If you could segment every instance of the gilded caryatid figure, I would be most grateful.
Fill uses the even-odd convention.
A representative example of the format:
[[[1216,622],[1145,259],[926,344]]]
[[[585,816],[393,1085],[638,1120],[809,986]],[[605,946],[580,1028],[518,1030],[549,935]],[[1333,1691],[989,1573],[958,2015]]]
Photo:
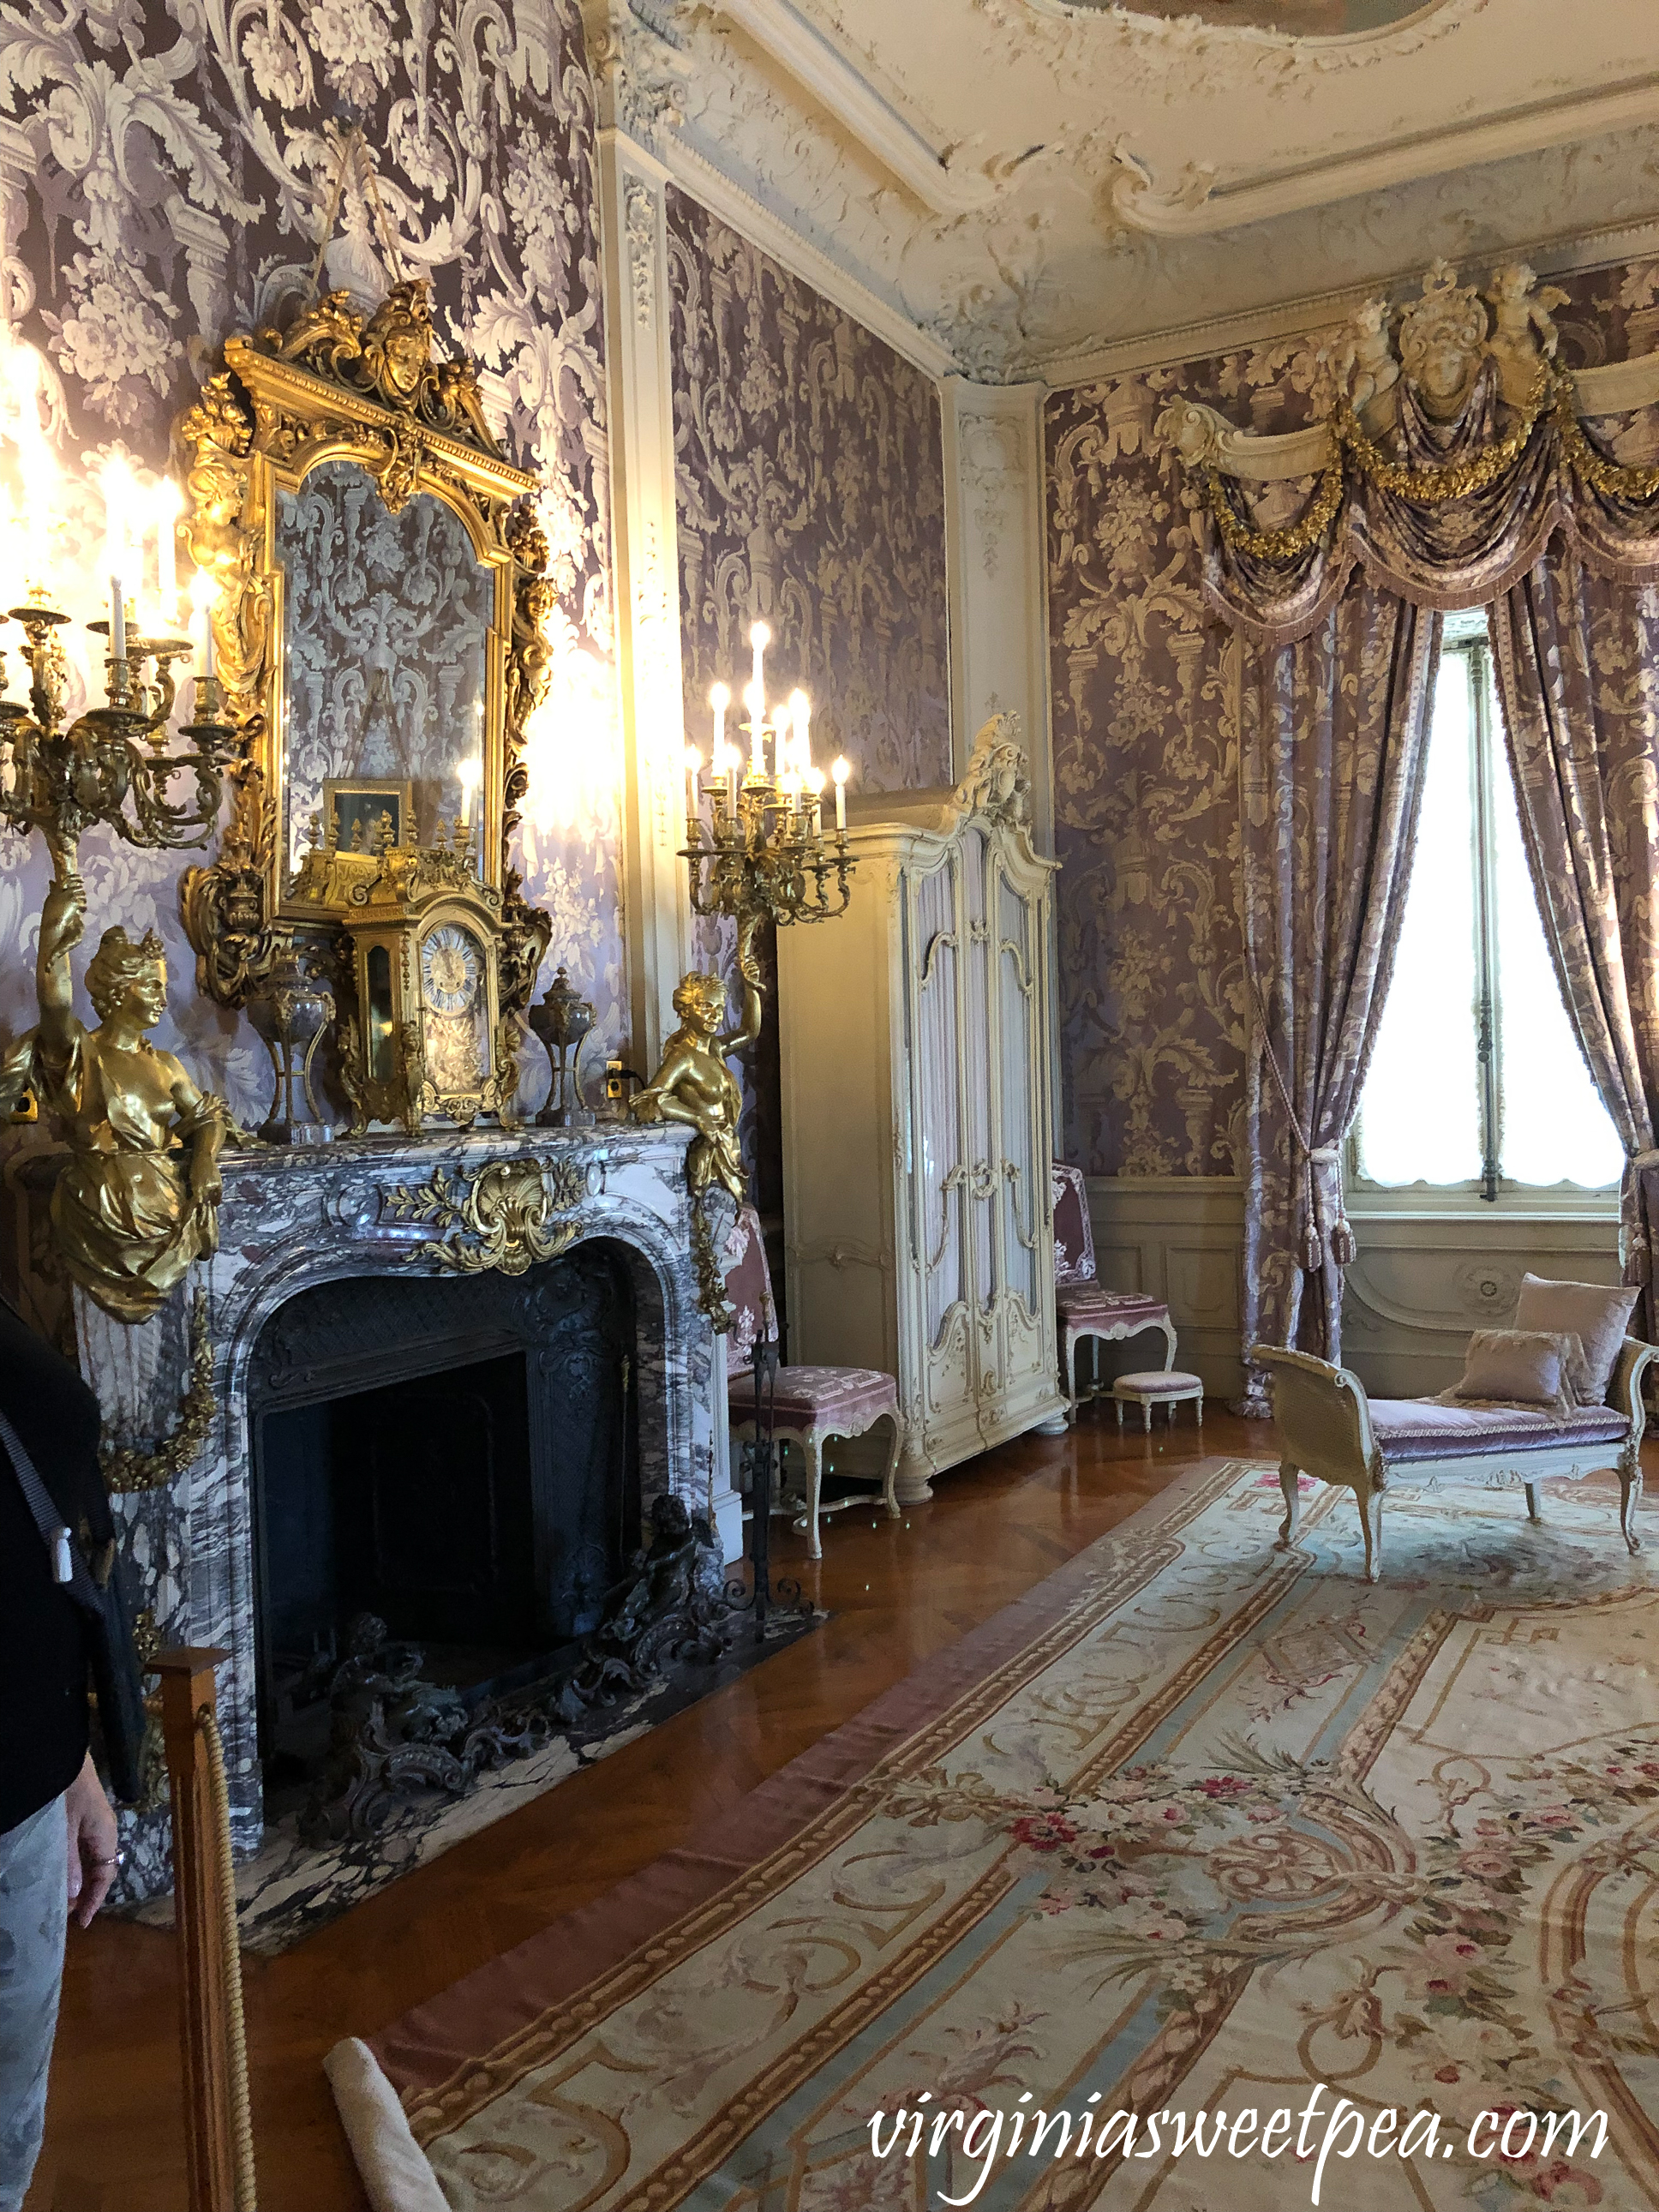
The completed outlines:
[[[61,1120],[70,1147],[51,1200],[55,1240],[71,1276],[105,1311],[125,1323],[143,1322],[154,1315],[196,1259],[216,1249],[220,1152],[230,1119],[222,1101],[200,1091],[179,1060],[145,1039],[166,1007],[167,980],[162,945],[153,932],[135,941],[119,927],[106,931],[86,971],[87,989],[100,1025],[88,1031],[73,1012],[70,955],[84,933],[85,899],[80,877],[65,870],[48,890],[42,913],[37,961],[38,1026],[15,1044],[0,1066],[0,1115],[13,1109],[26,1088]]]
[[[759,1034],[762,1017],[759,973],[752,946],[761,915],[744,915],[738,929],[738,964],[743,987],[744,1018],[737,1029],[721,1033],[720,1026],[726,1007],[726,987],[720,976],[696,971],[683,977],[672,1000],[682,1025],[666,1040],[662,1063],[651,1082],[635,1096],[631,1112],[641,1121],[669,1121],[688,1125],[697,1133],[687,1158],[687,1178],[695,1197],[718,1182],[742,1206],[746,1188],[738,1142],[742,1091],[726,1063],[726,1055],[752,1042]]]

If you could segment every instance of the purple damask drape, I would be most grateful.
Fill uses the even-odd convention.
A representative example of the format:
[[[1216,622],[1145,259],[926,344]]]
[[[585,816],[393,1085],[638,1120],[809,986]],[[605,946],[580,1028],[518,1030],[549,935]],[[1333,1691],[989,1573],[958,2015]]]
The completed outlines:
[[[1659,1215],[1659,472],[1614,469],[1562,405],[1507,430],[1496,361],[1486,359],[1453,419],[1440,421],[1402,381],[1389,451],[1350,470],[1331,526],[1291,550],[1248,525],[1206,529],[1206,593],[1240,637],[1241,903],[1256,1000],[1247,1128],[1244,1340],[1300,1346],[1339,1359],[1341,1273],[1349,1241],[1341,1212],[1340,1146],[1351,1122],[1385,994],[1407,878],[1441,611],[1492,608],[1504,714],[1531,869],[1564,993],[1592,1072],[1627,1150],[1623,1205],[1626,1279],[1649,1285]],[[1229,513],[1248,518],[1248,489],[1224,488]],[[1252,1378],[1245,1409],[1262,1407]]]
[[[1358,568],[1305,635],[1289,646],[1242,641],[1239,732],[1242,924],[1255,1021],[1247,1069],[1247,1174],[1243,1341],[1295,1346],[1338,1359],[1342,1267],[1352,1254],[1342,1204],[1340,1146],[1353,1119],[1388,987],[1403,910],[1422,787],[1428,703],[1441,620],[1378,588]]]
[[[1597,1085],[1627,1152],[1622,1207],[1626,1280],[1643,1287],[1642,1333],[1652,1336],[1652,1208],[1659,1158],[1653,1148],[1659,1120],[1659,586],[1638,574],[1620,575],[1590,562],[1573,533],[1556,534],[1540,562],[1493,605],[1492,623],[1498,682],[1525,846],[1564,997]]]

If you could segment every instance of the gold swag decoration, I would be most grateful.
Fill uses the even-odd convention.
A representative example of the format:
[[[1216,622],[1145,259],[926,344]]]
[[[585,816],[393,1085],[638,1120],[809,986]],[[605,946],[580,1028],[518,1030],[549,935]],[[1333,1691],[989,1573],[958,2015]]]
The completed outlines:
[[[1598,494],[1644,502],[1659,495],[1659,465],[1625,465],[1611,461],[1596,450],[1581,425],[1572,377],[1541,363],[1534,387],[1510,430],[1478,454],[1429,468],[1394,463],[1364,428],[1345,400],[1325,422],[1334,452],[1306,511],[1296,524],[1278,529],[1256,529],[1237,511],[1221,470],[1208,462],[1197,471],[1206,503],[1229,549],[1256,559],[1286,564],[1302,556],[1327,534],[1340,509],[1350,465],[1358,476],[1413,505],[1436,506],[1474,495],[1498,480],[1519,460],[1541,419],[1548,415],[1569,465]]]

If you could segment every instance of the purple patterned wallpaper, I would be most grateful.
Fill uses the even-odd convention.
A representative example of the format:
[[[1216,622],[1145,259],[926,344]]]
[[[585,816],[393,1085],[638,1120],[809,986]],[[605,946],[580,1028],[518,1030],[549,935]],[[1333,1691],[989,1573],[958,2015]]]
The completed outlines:
[[[614,1036],[625,1004],[617,865],[618,810],[595,204],[593,106],[576,0],[535,0],[508,13],[443,0],[412,12],[391,0],[264,0],[256,8],[199,9],[159,0],[83,9],[0,2],[0,337],[17,330],[46,360],[50,438],[63,477],[52,580],[82,617],[95,601],[103,503],[92,487],[112,452],[127,453],[143,478],[166,464],[172,418],[214,367],[225,333],[278,313],[285,296],[308,286],[337,157],[343,106],[360,111],[402,273],[432,276],[441,338],[477,356],[508,449],[544,478],[540,506],[560,589],[552,709],[533,739],[524,857],[529,896],[554,914],[553,951],[598,1000],[602,1024]],[[245,1116],[263,1117],[271,1084],[265,1052],[246,1024],[196,995],[176,907],[179,856],[138,853],[94,832],[82,843],[92,941],[111,922],[158,929],[168,945],[172,1008],[157,1036]],[[33,945],[46,874],[43,852],[0,832],[0,1034],[33,1022]],[[389,281],[375,205],[356,173],[346,184],[322,279],[377,301]],[[0,398],[0,487],[13,494],[15,417]],[[544,1069],[532,1042],[524,1064],[538,1089]],[[16,540],[0,564],[17,568]]]
[[[1289,431],[1308,421],[1319,333],[1054,392],[1046,404],[1048,527],[1059,906],[1060,1014],[1066,1158],[1103,1176],[1232,1174],[1242,1141],[1246,1001],[1236,900],[1237,749],[1222,664],[1228,635],[1201,602],[1190,488],[1173,454],[1153,440],[1153,421],[1174,397],[1193,398],[1257,432]],[[1578,368],[1651,350],[1659,341],[1659,260],[1594,270],[1562,281],[1570,302],[1555,311],[1564,361]],[[1619,447],[1621,459],[1651,460],[1643,424]]]
[[[815,747],[824,760],[844,750],[865,787],[888,790],[950,781],[951,763],[942,441],[938,394],[932,380],[682,192],[667,193],[682,623],[688,732],[708,750],[709,687],[722,678],[738,689],[748,676],[748,626],[757,615],[773,629],[769,689],[803,685],[813,697]]]
[[[855,788],[908,788],[949,781],[951,770],[942,437],[938,394],[932,380],[692,200],[671,188],[667,195],[684,675],[687,732],[707,755],[711,732],[708,690],[719,679],[739,692],[749,672],[748,628],[758,615],[773,630],[768,690],[804,686],[812,697],[815,753],[824,765],[841,750],[855,763]],[[782,1206],[775,969],[768,974],[765,1027],[744,1068],[744,1152],[759,1210],[774,1217]],[[705,931],[704,955],[729,968],[730,945]]]

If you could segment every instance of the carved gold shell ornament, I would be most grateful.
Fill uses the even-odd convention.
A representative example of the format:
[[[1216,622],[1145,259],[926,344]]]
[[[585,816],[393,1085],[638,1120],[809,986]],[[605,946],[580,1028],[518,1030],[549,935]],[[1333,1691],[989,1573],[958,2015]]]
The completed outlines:
[[[493,612],[483,662],[480,877],[501,899],[501,992],[503,1011],[519,1021],[527,1010],[552,925],[526,902],[508,853],[527,784],[526,726],[548,691],[552,660],[544,633],[557,594],[545,574],[549,550],[532,509],[540,479],[507,459],[489,425],[474,362],[436,356],[429,287],[420,280],[399,284],[367,316],[341,291],[319,298],[283,330],[269,326],[226,340],[223,366],[174,427],[186,488],[185,533],[192,556],[219,586],[211,617],[227,719],[237,730],[233,818],[213,865],[189,872],[182,889],[185,930],[198,956],[198,986],[221,1004],[239,1008],[267,979],[289,927],[315,921],[293,902],[282,823],[286,710],[282,631],[285,579],[276,556],[276,501],[328,461],[356,463],[393,514],[418,494],[431,494],[458,517],[489,584]]]
[[[474,1179],[452,1182],[441,1168],[424,1185],[396,1187],[387,1196],[386,1209],[395,1220],[431,1224],[441,1233],[421,1243],[417,1255],[448,1272],[471,1275],[492,1271],[514,1277],[567,1251],[581,1233],[577,1213],[590,1195],[589,1169],[585,1163],[522,1159],[486,1166]]]

